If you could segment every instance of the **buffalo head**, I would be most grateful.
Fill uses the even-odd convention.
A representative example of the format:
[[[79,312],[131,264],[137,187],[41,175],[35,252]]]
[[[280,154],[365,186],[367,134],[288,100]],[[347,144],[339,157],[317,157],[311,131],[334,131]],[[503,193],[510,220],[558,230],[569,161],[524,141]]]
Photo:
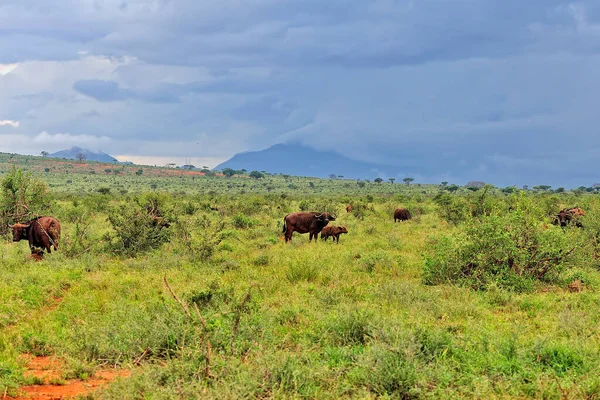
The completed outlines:
[[[315,218],[318,220],[325,222],[334,221],[336,218],[329,213],[327,212],[322,212],[324,213],[319,213],[315,214]]]
[[[26,229],[31,225],[29,224],[22,224],[18,223],[13,225],[9,225],[9,228],[11,228],[13,233],[13,241],[15,242],[19,241],[23,239],[27,239],[26,234]]]
[[[340,234],[343,233],[348,233],[347,228],[343,226],[338,226],[338,229]]]

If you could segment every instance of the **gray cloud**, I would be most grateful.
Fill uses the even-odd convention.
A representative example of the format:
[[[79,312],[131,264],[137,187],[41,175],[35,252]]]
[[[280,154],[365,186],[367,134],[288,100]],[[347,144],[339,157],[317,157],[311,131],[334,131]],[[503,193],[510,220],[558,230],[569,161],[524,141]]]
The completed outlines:
[[[22,135],[5,142],[7,147],[26,144],[28,136],[32,146],[48,146],[44,138],[60,134],[65,146],[84,141],[103,144],[109,152],[134,156],[226,158],[239,151],[255,149],[290,139],[322,148],[335,149],[354,158],[397,165],[399,174],[413,175],[420,181],[485,179],[500,184],[548,183],[576,187],[593,179],[594,157],[577,155],[567,143],[583,143],[591,155],[600,145],[596,135],[600,66],[600,6],[596,1],[538,0],[524,1],[466,0],[376,0],[371,2],[298,0],[210,0],[201,2],[192,0],[4,0],[0,7],[0,120],[21,121],[18,127],[4,126],[0,134]],[[1,65],[17,63],[16,68]]]

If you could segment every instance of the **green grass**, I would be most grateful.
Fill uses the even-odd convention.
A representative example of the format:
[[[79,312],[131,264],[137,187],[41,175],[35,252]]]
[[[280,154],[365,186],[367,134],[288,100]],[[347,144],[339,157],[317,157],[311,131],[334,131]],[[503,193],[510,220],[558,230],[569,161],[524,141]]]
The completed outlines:
[[[292,178],[302,189],[290,189],[284,177],[268,177],[275,189],[251,191],[263,183],[245,178],[197,178],[187,187],[177,177],[165,178],[157,191],[170,193],[165,208],[177,218],[170,229],[170,242],[126,258],[111,251],[110,238],[114,234],[107,219],[110,208],[132,203],[132,194],[149,190],[143,177],[79,176],[67,187],[58,185],[62,172],[55,177],[53,214],[62,221],[63,233],[60,250],[37,263],[29,259],[27,244],[6,242],[0,248],[0,390],[12,394],[24,383],[22,353],[60,355],[69,367],[62,378],[87,377],[100,365],[115,365],[133,370],[132,377],[116,381],[93,396],[104,399],[239,398],[536,398],[559,399],[567,392],[571,398],[600,398],[600,380],[594,372],[600,367],[600,292],[600,275],[589,235],[600,215],[600,203],[594,195],[557,197],[560,206],[577,204],[588,210],[588,228],[564,233],[585,243],[554,280],[534,282],[525,290],[507,290],[500,280],[481,290],[453,284],[425,285],[423,274],[434,236],[460,237],[473,221],[455,225],[444,220],[431,185],[425,194],[414,185],[370,184],[361,189],[354,182]],[[348,228],[339,245],[329,242],[308,243],[308,235],[296,235],[289,245],[281,240],[281,220],[287,212],[298,210],[302,202],[336,209],[337,223]],[[550,222],[546,207],[553,195],[527,194],[536,206],[534,212],[540,227]],[[392,211],[400,205],[416,210],[410,222],[393,223]],[[128,193],[90,194],[114,179],[114,187],[127,186]],[[345,211],[345,205],[356,200],[366,204],[359,217]],[[565,286],[574,279],[582,279],[584,291],[571,294]],[[508,206],[512,198],[494,193],[494,208]],[[165,276],[191,317],[172,296],[163,281]],[[470,205],[472,194],[453,194]],[[87,227],[83,236],[77,234],[83,223]],[[145,353],[140,366],[132,364]],[[217,243],[210,240],[216,234],[222,239]],[[204,373],[209,358],[210,375]],[[194,312],[197,305],[202,321]],[[207,341],[212,347],[208,358]]]

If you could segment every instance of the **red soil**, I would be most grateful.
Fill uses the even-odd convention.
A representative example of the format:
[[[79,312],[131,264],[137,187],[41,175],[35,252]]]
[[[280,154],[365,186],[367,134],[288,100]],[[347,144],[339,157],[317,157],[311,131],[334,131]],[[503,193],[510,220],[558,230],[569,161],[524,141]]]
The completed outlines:
[[[77,379],[63,380],[62,378],[64,367],[60,359],[53,357],[36,357],[29,355],[25,355],[29,360],[25,377],[34,377],[45,383],[38,385],[21,386],[19,397],[14,398],[8,397],[14,400],[49,400],[66,399],[90,393],[118,378],[125,378],[130,376],[131,372],[127,370],[109,369],[96,371],[94,376],[85,381]]]

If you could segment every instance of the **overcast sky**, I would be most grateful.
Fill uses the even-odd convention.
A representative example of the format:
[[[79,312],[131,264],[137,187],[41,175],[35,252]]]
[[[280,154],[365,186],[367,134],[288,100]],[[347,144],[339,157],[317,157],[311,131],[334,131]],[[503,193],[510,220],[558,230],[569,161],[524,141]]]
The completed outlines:
[[[572,187],[600,182],[599,158],[600,36],[600,1],[524,0],[131,0],[1,0],[0,5],[0,151],[39,154],[76,145],[104,151],[120,159],[155,164],[187,161],[212,167],[238,152],[261,149],[285,141],[298,141],[366,161],[398,165],[398,177],[413,176],[417,182],[485,180],[499,185],[545,184]]]

